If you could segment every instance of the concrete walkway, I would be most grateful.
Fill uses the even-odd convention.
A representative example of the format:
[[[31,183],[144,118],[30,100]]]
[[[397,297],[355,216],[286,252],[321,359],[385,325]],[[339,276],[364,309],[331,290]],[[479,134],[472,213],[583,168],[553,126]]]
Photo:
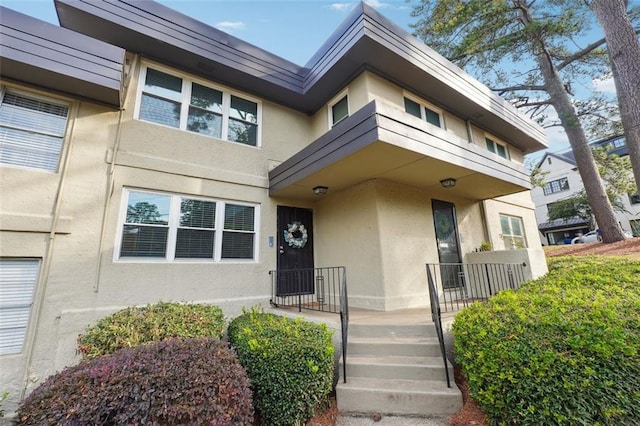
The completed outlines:
[[[449,426],[450,424],[447,418],[422,418],[410,417],[388,416],[382,416],[380,420],[375,421],[373,417],[369,415],[365,416],[348,416],[340,415],[336,422],[336,426]]]

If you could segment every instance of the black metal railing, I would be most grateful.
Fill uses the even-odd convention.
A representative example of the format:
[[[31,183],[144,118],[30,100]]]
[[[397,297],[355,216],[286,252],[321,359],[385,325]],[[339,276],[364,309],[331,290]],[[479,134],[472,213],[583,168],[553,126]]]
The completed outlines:
[[[520,284],[525,281],[524,271],[525,263],[439,263],[437,264],[427,264],[427,271],[434,283],[434,289],[438,290],[439,306],[442,313],[457,311],[476,301],[483,301],[502,290],[519,288]]]
[[[453,312],[459,310],[473,302],[486,300],[500,291],[507,289],[516,289],[525,281],[524,272],[525,263],[476,263],[472,264],[452,263],[441,263],[437,264],[426,264],[432,319],[435,325],[445,369],[447,385],[451,388],[441,316],[443,312]]]
[[[429,265],[427,265],[427,272],[430,300],[432,319],[435,327],[439,342],[441,353],[443,360],[447,385],[450,389],[451,385],[446,354],[446,350],[444,340],[443,327],[442,327],[440,306],[438,294]]]
[[[325,267],[323,268],[309,268],[303,269],[270,271],[272,292],[270,302],[273,307],[296,308],[300,313],[303,309],[308,310],[339,314],[341,322],[341,333],[343,364],[343,377],[346,384],[346,368],[349,314],[347,284],[345,267]]]

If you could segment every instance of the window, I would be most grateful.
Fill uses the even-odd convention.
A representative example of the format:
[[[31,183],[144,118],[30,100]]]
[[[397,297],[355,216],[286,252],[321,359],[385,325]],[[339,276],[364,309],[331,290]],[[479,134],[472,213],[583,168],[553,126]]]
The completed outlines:
[[[486,146],[489,151],[498,155],[506,159],[508,159],[509,158],[508,151],[506,146],[493,140],[489,138],[485,138],[486,142]]]
[[[568,178],[562,178],[557,180],[551,181],[546,183],[543,189],[544,195],[549,195],[555,193],[561,192],[569,189]]]
[[[261,112],[258,103],[238,96],[151,68],[143,69],[144,82],[142,85],[138,118],[142,120],[177,128],[251,146],[258,146],[258,130]]]
[[[405,111],[410,114],[422,119],[435,126],[442,128],[442,124],[441,113],[430,107],[413,100],[405,96],[404,101],[405,107]]]
[[[638,192],[634,194],[628,194],[630,203],[631,204],[633,205],[640,204],[640,192]]]
[[[349,116],[348,99],[348,95],[345,94],[338,98],[338,100],[334,102],[329,104],[330,116],[330,126],[332,127],[336,125],[343,120]]]
[[[526,241],[524,235],[522,219],[518,217],[504,215],[500,215],[501,226],[502,230],[502,238],[504,242],[505,249],[515,249],[526,248]]]
[[[13,259],[5,258],[0,260],[0,319],[0,355],[17,354],[22,351],[30,316],[31,307],[33,302],[33,296],[39,269],[39,259]]]
[[[220,200],[193,198],[184,196],[132,190],[125,191],[126,206],[120,239],[118,258],[151,258],[173,261],[183,259],[206,259],[216,261],[228,259],[255,259],[255,252],[257,219],[256,206],[233,203]]]
[[[57,171],[67,123],[69,105],[8,89],[1,94],[2,98],[0,105],[0,163],[8,165],[37,169],[55,173]]]

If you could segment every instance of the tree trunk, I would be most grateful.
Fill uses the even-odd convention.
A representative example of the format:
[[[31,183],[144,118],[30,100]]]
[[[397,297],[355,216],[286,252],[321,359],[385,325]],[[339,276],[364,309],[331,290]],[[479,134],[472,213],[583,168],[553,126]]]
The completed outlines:
[[[582,126],[561,79],[553,63],[543,40],[538,39],[532,41],[537,63],[541,72],[546,90],[550,97],[551,104],[556,111],[569,140],[588,199],[601,232],[603,241],[607,243],[620,241],[625,238],[607,195]],[[516,0],[515,3],[521,11],[521,19],[527,24],[532,24],[534,20],[529,11],[525,1]]]
[[[636,185],[640,191],[640,44],[625,9],[625,0],[593,0],[590,5],[604,31],[607,42],[618,100],[622,123],[628,148]]]

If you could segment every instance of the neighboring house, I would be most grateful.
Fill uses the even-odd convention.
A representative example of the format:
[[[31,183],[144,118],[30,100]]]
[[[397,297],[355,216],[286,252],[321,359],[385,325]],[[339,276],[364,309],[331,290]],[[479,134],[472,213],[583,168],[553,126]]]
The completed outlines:
[[[578,217],[565,219],[548,220],[548,213],[550,206],[554,203],[571,197],[585,188],[577,168],[573,154],[570,150],[559,154],[551,153],[546,153],[538,164],[540,171],[546,173],[545,178],[546,183],[544,187],[537,187],[532,189],[531,194],[536,207],[536,215],[543,244],[553,245],[558,244],[564,244],[579,235],[584,234],[591,230],[589,221]],[[640,194],[628,194],[619,198],[623,211],[614,212],[623,230],[636,236],[640,236]],[[609,147],[608,153],[620,156],[628,156],[628,150],[623,136],[614,136],[591,143],[590,147]]]
[[[538,277],[546,272],[523,155],[546,148],[543,130],[477,81],[364,4],[359,5],[303,68],[152,1],[54,1],[62,29],[2,7],[0,14],[2,93],[0,108],[1,177],[0,234],[0,370],[3,376],[0,391],[11,391],[10,405],[52,373],[76,361],[75,340],[85,327],[117,309],[160,301],[195,301],[220,305],[230,317],[255,304],[268,306],[271,293],[269,271],[319,266],[346,266],[351,306],[381,311],[429,305],[425,263],[467,262],[485,241],[496,250],[525,248],[505,257],[516,263],[525,260],[528,277]],[[296,241],[287,244],[288,230]]]

